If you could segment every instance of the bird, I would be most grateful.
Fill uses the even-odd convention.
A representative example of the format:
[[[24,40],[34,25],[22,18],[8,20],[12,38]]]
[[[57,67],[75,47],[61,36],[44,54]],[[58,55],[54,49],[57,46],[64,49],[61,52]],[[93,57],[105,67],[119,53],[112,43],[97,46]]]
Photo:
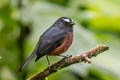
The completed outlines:
[[[48,63],[49,65],[50,63],[48,57],[49,56],[62,56],[61,54],[67,51],[71,45],[73,41],[73,27],[75,24],[75,22],[71,19],[73,18],[65,17],[61,17],[59,18],[54,22],[52,26],[47,29],[40,37],[32,53],[26,60],[22,66],[20,67],[19,71],[22,72],[25,66],[35,57],[36,57],[35,62],[37,61],[44,56],[46,56]]]

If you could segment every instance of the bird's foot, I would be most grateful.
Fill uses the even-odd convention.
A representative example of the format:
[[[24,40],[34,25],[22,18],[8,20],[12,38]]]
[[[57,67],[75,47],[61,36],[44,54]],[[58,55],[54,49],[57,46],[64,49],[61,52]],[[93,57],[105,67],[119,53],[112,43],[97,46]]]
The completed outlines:
[[[73,56],[71,54],[66,56],[68,58]]]
[[[66,56],[62,55],[58,55],[58,56],[66,58],[72,57],[72,55],[68,55]]]
[[[49,71],[53,72],[57,72],[57,69],[52,69],[52,64],[48,65],[48,67]]]
[[[51,68],[51,64],[49,64],[48,66],[49,70]]]

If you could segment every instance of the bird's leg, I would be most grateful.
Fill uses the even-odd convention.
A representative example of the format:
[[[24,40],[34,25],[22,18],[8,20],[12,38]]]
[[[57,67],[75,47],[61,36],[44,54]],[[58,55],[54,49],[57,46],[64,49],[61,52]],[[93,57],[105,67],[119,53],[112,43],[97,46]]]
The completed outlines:
[[[48,68],[50,69],[51,66],[48,56],[46,56],[48,63]],[[52,70],[52,72],[57,72],[57,70]]]
[[[48,56],[46,56],[48,64],[49,69],[50,68],[50,64],[51,66]]]
[[[56,55],[58,56],[66,58],[72,57],[72,55],[66,55],[68,56],[60,55]]]

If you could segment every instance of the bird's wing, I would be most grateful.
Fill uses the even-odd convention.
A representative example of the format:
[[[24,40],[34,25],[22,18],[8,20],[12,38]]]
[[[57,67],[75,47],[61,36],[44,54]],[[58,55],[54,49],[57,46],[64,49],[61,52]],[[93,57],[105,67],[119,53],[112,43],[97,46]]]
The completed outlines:
[[[31,55],[27,58],[23,65],[21,66],[19,70],[20,72],[24,69],[25,65],[28,65],[26,64],[30,61],[37,55],[36,61],[41,58],[41,57],[45,55],[52,50],[61,44],[64,39],[65,33],[66,32],[57,28],[56,28],[52,27],[54,28],[49,28],[48,30],[43,33],[43,36],[42,34],[34,50]]]
[[[40,38],[40,44],[37,49],[37,57],[35,61],[36,61],[42,57],[43,56],[47,54],[48,53],[49,53],[60,45],[61,45],[64,40],[66,32],[66,31],[61,30],[58,28],[54,28],[52,29],[51,29],[44,33]]]

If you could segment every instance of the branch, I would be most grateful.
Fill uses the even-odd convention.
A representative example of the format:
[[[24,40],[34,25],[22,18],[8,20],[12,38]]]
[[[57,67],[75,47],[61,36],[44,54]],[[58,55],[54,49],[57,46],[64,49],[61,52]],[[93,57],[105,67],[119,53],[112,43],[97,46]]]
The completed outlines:
[[[64,58],[57,62],[48,67],[42,71],[36,74],[27,80],[45,80],[46,77],[56,72],[61,69],[69,66],[76,63],[82,62],[86,62],[91,63],[90,58],[95,57],[99,54],[109,49],[109,47],[105,45],[101,45],[103,44],[99,45],[98,46],[87,51],[72,57],[72,56]]]

